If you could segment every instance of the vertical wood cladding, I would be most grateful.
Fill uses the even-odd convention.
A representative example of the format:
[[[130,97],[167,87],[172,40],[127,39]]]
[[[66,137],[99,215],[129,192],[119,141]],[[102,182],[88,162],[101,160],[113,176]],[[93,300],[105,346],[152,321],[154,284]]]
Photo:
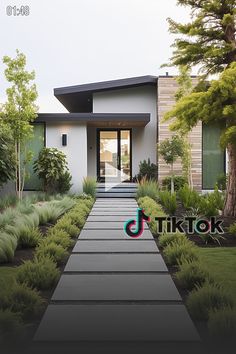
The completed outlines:
[[[158,141],[160,142],[167,138],[169,138],[174,134],[168,129],[171,121],[165,122],[162,121],[163,117],[166,112],[170,110],[175,103],[175,94],[178,88],[178,85],[175,78],[166,76],[167,77],[159,77],[158,82]],[[197,126],[193,128],[189,135],[189,139],[191,144],[192,160],[192,172],[194,188],[198,190],[202,190],[202,124],[200,121]],[[157,156],[158,165],[159,171],[159,182],[161,182],[163,178],[170,175],[170,169],[168,165],[164,162],[161,156]],[[180,159],[178,159],[174,165],[174,172],[177,176],[182,174],[182,168]],[[193,84],[197,82],[197,79],[193,78]]]

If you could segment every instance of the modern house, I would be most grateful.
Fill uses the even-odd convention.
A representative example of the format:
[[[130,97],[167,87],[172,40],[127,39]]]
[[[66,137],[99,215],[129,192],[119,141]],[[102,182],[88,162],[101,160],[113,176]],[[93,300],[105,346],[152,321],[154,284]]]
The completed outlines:
[[[58,148],[66,154],[73,183],[72,191],[81,191],[83,176],[94,176],[101,182],[108,181],[116,183],[120,179],[125,182],[130,181],[139,171],[139,162],[149,158],[158,165],[158,176],[159,182],[170,173],[169,168],[158,155],[156,147],[158,142],[172,135],[168,128],[169,122],[163,122],[162,118],[175,102],[175,93],[178,87],[175,77],[168,76],[147,76],[58,88],[54,89],[54,95],[68,111],[68,113],[39,113],[34,125],[34,138],[31,144],[31,148],[35,153],[35,158],[43,146]],[[192,131],[189,136],[192,147],[192,169],[194,186],[198,190],[208,190],[213,189],[217,178],[221,173],[225,172],[226,164],[225,152],[221,150],[219,145],[220,127],[214,124],[202,126],[200,122]],[[30,178],[26,183],[26,190],[35,190],[40,189],[40,183],[37,177],[32,173]],[[175,166],[175,173],[181,176],[181,164],[177,162]],[[193,77],[193,81],[198,79]]]

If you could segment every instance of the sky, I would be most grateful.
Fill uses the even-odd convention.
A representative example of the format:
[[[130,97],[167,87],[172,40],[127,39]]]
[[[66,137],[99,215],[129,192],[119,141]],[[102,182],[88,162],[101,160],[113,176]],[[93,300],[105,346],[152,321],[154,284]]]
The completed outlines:
[[[162,64],[167,62],[171,55],[173,48],[170,47],[175,37],[168,32],[168,25],[166,19],[170,17],[178,21],[187,22],[189,18],[189,10],[176,5],[176,0],[27,0],[23,2],[19,0],[0,0],[0,59],[5,55],[13,57],[17,48],[27,56],[27,69],[36,71],[36,83],[39,96],[38,100],[39,112],[65,112],[66,110],[53,95],[53,88],[100,81],[147,75],[165,75],[167,70],[170,75],[178,73],[175,68],[159,68]],[[28,16],[7,16],[6,7],[10,5],[19,7],[23,4],[29,6],[30,12]],[[4,103],[7,84],[4,77],[4,66],[1,59],[0,64],[0,102]]]

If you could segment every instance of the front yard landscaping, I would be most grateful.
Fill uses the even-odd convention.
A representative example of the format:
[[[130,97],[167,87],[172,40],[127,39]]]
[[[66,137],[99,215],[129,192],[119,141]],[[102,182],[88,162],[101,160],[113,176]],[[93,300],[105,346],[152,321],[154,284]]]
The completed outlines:
[[[222,217],[221,213],[225,195],[216,188],[214,192],[206,195],[201,195],[187,186],[180,187],[178,191],[173,193],[165,189],[161,190],[156,182],[143,180],[138,187],[138,205],[152,218],[149,225],[170,272],[191,316],[195,323],[203,339],[226,340],[235,340],[236,328],[236,277],[235,273],[236,265],[236,248],[235,219]],[[183,232],[169,232],[167,224],[168,220],[164,222],[164,230],[159,234],[155,217],[175,216],[179,218],[186,216],[193,216],[197,219],[215,216],[217,220],[222,219],[223,223],[224,234],[199,233],[195,230],[193,234],[189,233],[185,223],[183,227]]]
[[[2,212],[0,216],[0,310],[0,343],[4,343],[15,338],[28,339],[32,338],[56,285],[77,237],[84,224],[94,202],[93,198],[87,195],[83,195],[76,197],[63,196],[58,195],[46,201],[39,197],[25,198],[22,202],[16,203],[12,206],[7,202],[6,208],[2,202]]]

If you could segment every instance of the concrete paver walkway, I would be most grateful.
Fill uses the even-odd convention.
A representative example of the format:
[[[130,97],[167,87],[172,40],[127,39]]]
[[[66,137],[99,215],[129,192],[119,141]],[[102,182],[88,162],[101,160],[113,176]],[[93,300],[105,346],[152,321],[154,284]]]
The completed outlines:
[[[125,235],[123,228],[124,221],[135,216],[137,204],[134,199],[101,199],[96,201],[70,257],[36,334],[35,340],[41,342],[47,341],[52,342],[110,341],[121,342],[126,341],[139,342],[146,341],[151,343],[172,342],[184,342],[193,343],[199,341],[199,337],[165,264],[151,233],[147,226],[140,238],[133,239]]]

